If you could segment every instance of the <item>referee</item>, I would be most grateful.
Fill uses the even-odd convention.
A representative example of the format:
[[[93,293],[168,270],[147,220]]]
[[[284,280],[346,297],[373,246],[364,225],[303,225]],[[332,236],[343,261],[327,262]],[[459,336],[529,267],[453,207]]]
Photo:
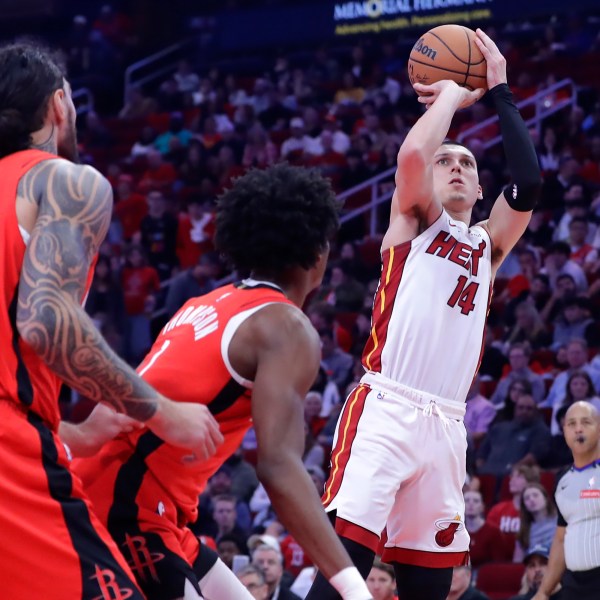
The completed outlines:
[[[562,578],[562,591],[561,600],[600,600],[600,415],[593,405],[584,401],[573,403],[565,415],[564,434],[566,442],[572,452],[574,464],[558,481],[555,497],[558,508],[558,527],[552,544],[548,566],[539,590],[532,600],[548,600],[550,593]]]

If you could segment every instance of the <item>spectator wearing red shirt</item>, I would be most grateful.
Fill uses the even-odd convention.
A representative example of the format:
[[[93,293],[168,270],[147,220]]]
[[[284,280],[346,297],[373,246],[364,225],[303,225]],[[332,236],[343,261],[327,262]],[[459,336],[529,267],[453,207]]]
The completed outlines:
[[[146,216],[148,209],[147,201],[145,196],[133,190],[133,176],[126,174],[122,174],[118,176],[115,192],[115,200],[114,213],[122,226],[124,239],[128,242],[140,229],[141,220]]]
[[[140,247],[134,246],[127,252],[126,264],[121,273],[121,282],[124,294],[126,318],[126,340],[125,357],[132,364],[137,364],[150,348],[152,341],[150,327],[150,314],[154,307],[154,294],[160,289],[160,282],[158,274],[154,268],[147,265],[144,252]]]
[[[509,490],[512,495],[512,499],[500,502],[494,505],[489,512],[486,521],[488,524],[497,528],[507,536],[506,540],[510,547],[511,555],[514,550],[514,546],[520,527],[520,511],[521,495],[526,486],[531,482],[539,483],[540,479],[539,469],[534,466],[520,465],[512,469],[509,481]]]
[[[139,186],[140,190],[146,192],[150,190],[156,190],[165,191],[170,190],[177,177],[177,173],[173,165],[165,161],[161,153],[157,150],[152,150],[147,153],[147,158],[148,168],[143,174]]]
[[[188,202],[187,213],[180,213],[177,233],[176,252],[181,268],[188,268],[197,264],[200,257],[205,253],[213,249],[213,237],[215,229],[215,219],[212,200],[204,199],[194,195]]]
[[[501,533],[499,528],[485,521],[484,514],[485,508],[480,491],[464,491],[465,507],[465,524],[470,537],[470,544],[469,548],[471,564],[475,569],[487,562],[494,561],[510,561],[512,557],[512,544],[507,542],[506,536]]]
[[[327,418],[320,416],[322,408],[323,402],[321,393],[317,391],[309,391],[304,400],[304,413],[306,422],[312,434],[315,438],[319,435],[327,422]]]

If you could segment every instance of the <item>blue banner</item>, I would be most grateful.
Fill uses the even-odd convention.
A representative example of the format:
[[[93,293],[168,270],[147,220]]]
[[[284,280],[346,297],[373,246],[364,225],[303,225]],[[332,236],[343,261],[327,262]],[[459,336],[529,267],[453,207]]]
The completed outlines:
[[[404,30],[425,30],[444,23],[457,23],[473,27],[491,20],[523,19],[529,17],[558,14],[598,7],[598,0],[485,0],[381,0],[347,1],[323,0],[313,4],[230,11],[220,14],[217,21],[217,43],[222,50],[237,50],[284,45],[303,45],[308,48],[317,44],[349,36],[400,32]]]

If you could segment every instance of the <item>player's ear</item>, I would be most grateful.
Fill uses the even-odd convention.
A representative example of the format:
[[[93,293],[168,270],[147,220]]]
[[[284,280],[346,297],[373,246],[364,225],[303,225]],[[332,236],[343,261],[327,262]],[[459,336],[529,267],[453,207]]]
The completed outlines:
[[[482,200],[483,198],[483,190],[481,185],[478,185],[478,189],[477,198],[478,200]]]
[[[66,96],[65,92],[63,88],[58,88],[50,96],[48,109],[52,121],[59,124],[66,119],[67,115]]]

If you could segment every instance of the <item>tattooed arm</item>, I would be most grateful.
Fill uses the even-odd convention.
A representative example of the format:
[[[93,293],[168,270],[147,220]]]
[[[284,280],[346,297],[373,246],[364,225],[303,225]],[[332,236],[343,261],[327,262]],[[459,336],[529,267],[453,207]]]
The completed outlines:
[[[133,418],[144,422],[165,441],[193,449],[202,455],[211,455],[222,439],[216,422],[202,405],[174,403],[161,396],[112,351],[81,306],[91,262],[106,234],[111,218],[112,192],[109,182],[93,168],[74,164],[63,160],[50,160],[42,163],[24,176],[19,185],[19,196],[38,199],[39,209],[24,258],[19,288],[17,327],[22,338],[60,378],[77,391],[97,402],[102,401]]]

